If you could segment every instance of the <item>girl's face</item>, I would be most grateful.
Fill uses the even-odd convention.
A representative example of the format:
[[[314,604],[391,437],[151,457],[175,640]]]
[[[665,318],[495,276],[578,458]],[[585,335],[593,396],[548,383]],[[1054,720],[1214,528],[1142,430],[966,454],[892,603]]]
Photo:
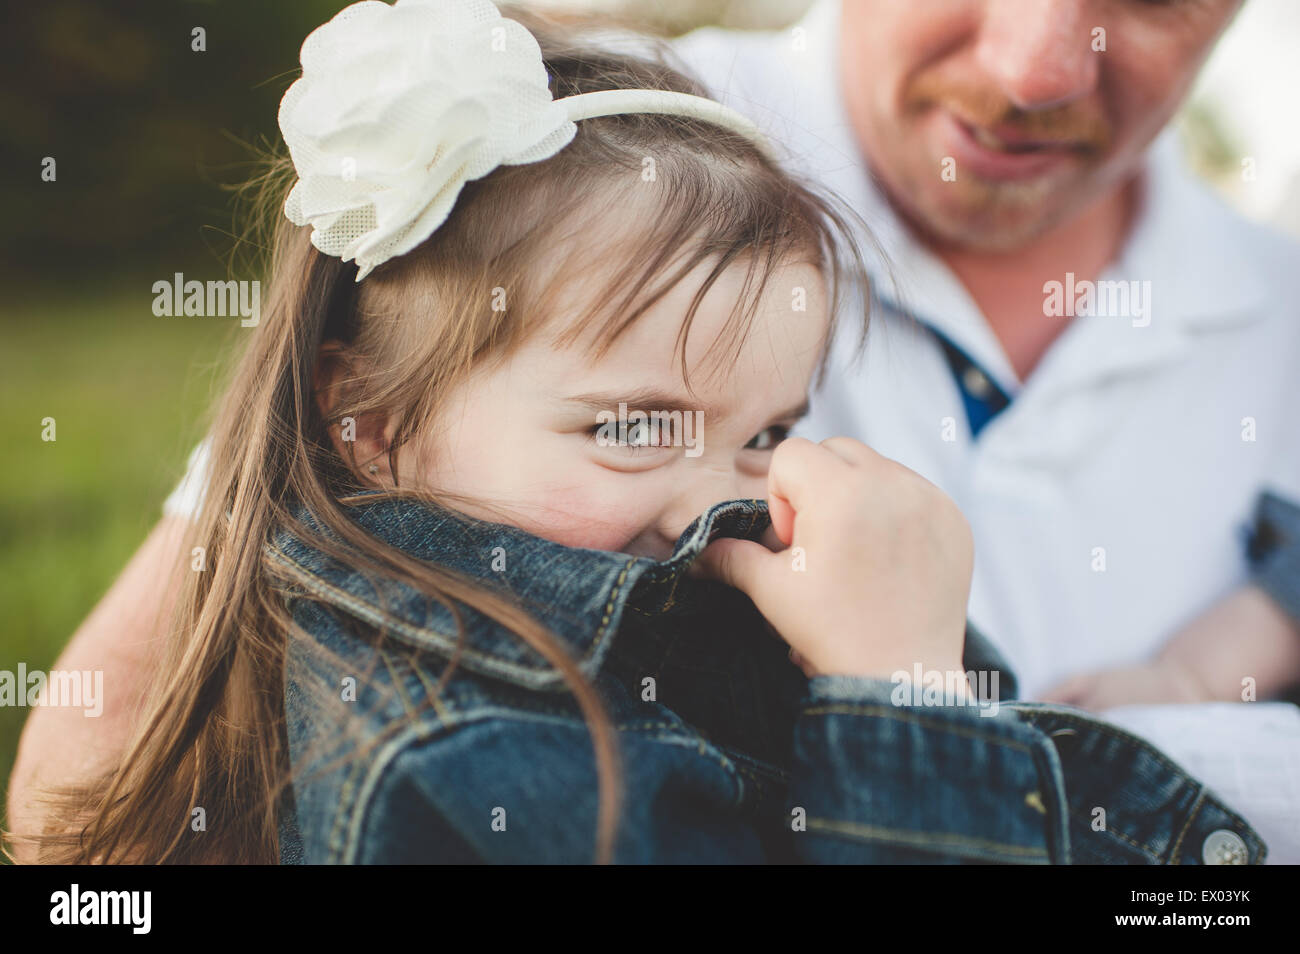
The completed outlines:
[[[730,365],[710,352],[738,297],[745,266],[733,266],[714,284],[699,306],[686,345],[693,397],[682,382],[678,334],[690,302],[708,271],[703,264],[618,337],[602,358],[592,359],[586,340],[565,348],[555,343],[564,327],[542,328],[505,360],[480,367],[448,400],[417,453],[401,455],[400,483],[473,500],[455,505],[472,516],[509,524],[565,545],[665,558],[686,526],[712,504],[734,498],[764,497],[771,452],[805,411],[808,388],[823,348],[829,324],[825,286],[818,270],[808,264],[790,264],[772,272],[737,360]],[[638,426],[636,412],[680,415],[661,419],[660,427]]]

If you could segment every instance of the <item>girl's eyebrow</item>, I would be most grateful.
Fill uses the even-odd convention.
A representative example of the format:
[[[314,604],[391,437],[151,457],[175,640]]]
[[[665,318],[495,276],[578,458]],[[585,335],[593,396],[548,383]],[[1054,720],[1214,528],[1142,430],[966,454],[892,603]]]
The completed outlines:
[[[691,413],[697,411],[704,411],[706,420],[715,421],[725,416],[720,409],[690,401],[679,395],[653,388],[645,388],[627,392],[595,392],[576,395],[566,399],[567,403],[575,404],[593,411],[615,410],[621,402],[630,410]]]
[[[720,408],[690,401],[679,395],[653,388],[647,388],[629,392],[593,392],[576,395],[566,399],[567,403],[574,404],[594,412],[616,409],[621,402],[630,410],[688,413],[704,411],[704,420],[715,423],[727,416]],[[796,406],[771,416],[771,420],[801,419],[809,412],[809,402],[806,398]]]

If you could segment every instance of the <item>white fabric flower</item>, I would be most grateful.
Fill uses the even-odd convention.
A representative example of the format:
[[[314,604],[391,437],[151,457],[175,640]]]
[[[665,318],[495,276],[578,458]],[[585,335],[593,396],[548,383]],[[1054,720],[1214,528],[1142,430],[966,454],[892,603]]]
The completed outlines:
[[[484,176],[499,165],[535,162],[550,157],[570,142],[577,130],[565,107],[552,99],[539,46],[533,36],[519,24],[503,17],[489,0],[400,0],[394,5],[368,0],[348,6],[306,38],[301,50],[302,76],[285,92],[278,121],[299,177],[286,200],[285,213],[297,225],[312,225],[312,244],[322,252],[359,265],[358,282],[383,261],[412,250],[445,221],[465,183]]]

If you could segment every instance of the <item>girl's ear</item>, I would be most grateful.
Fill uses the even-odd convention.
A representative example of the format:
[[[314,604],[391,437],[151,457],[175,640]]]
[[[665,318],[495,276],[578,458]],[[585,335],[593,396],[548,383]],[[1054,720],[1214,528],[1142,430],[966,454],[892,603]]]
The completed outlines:
[[[322,418],[332,422],[326,425],[335,450],[346,463],[356,460],[357,475],[363,482],[377,486],[393,486],[388,459],[389,437],[387,433],[387,416],[379,412],[332,420],[335,409],[343,398],[349,379],[355,379],[356,369],[354,361],[340,342],[331,340],[322,344],[314,370],[313,395]]]

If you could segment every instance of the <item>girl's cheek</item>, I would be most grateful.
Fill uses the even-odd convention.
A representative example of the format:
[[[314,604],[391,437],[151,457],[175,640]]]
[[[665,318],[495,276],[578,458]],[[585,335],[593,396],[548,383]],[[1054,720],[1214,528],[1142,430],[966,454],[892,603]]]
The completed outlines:
[[[625,491],[617,496],[600,492],[603,488],[585,486],[550,489],[520,509],[521,515],[520,528],[539,536],[567,546],[620,552],[631,541],[640,535],[650,521],[649,517],[641,513],[643,502],[631,497]]]
[[[534,439],[484,441],[481,437],[470,438],[471,429],[464,429],[443,442],[441,454],[428,454],[424,474],[429,488],[463,495],[483,506],[462,505],[474,517],[505,522],[540,537],[568,546],[621,552],[653,523],[662,508],[655,496],[659,483],[646,476],[618,473],[593,464],[576,446],[570,434],[555,440],[537,440],[537,428],[531,432]]]

